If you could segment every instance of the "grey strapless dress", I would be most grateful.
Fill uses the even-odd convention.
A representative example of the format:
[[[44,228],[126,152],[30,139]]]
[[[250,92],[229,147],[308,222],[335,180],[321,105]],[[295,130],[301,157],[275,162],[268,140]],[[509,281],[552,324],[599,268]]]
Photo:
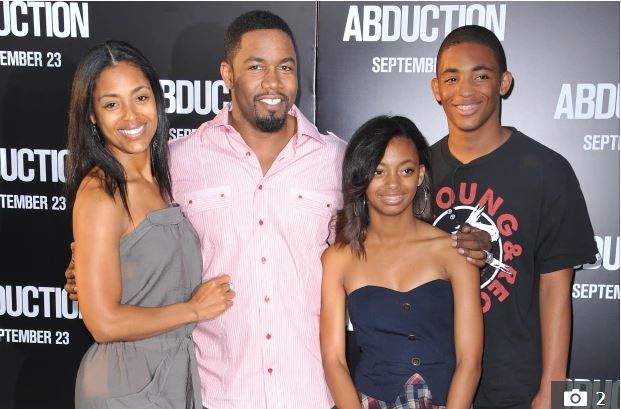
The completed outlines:
[[[75,400],[76,409],[139,409],[155,408],[178,409],[201,409],[200,384],[191,332],[195,325],[191,324],[157,336],[136,341],[94,343],[86,352],[81,362],[76,381]],[[178,206],[152,211],[133,232],[120,241],[120,250],[122,285],[121,303],[146,307],[154,307],[187,301],[201,281],[202,264],[199,239],[194,229],[181,212]]]

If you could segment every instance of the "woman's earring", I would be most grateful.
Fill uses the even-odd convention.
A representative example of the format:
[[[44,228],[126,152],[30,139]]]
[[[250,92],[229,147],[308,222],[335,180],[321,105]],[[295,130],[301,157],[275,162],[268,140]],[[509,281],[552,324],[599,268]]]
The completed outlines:
[[[91,126],[91,131],[94,139],[103,145],[104,144],[104,140],[102,136],[99,133],[97,129],[97,127],[95,123],[92,123]]]
[[[424,193],[424,204],[423,208],[419,211],[415,211],[415,215],[418,216],[420,216],[425,212],[427,205],[428,200],[427,189],[423,186],[422,185],[418,187],[421,187]],[[415,195],[415,199],[416,197],[418,195]]]

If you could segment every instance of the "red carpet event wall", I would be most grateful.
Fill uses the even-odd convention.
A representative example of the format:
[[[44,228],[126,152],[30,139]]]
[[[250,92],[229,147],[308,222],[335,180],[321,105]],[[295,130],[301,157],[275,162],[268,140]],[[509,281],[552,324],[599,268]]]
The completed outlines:
[[[480,24],[494,31],[503,44],[515,83],[511,95],[503,101],[501,120],[564,155],[575,169],[588,206],[602,260],[577,272],[572,289],[574,322],[569,375],[571,379],[596,380],[618,387],[619,373],[619,2],[363,2],[41,2],[0,0],[0,233],[2,261],[0,267],[0,408],[73,408],[73,385],[79,361],[92,340],[82,324],[78,303],[70,301],[64,291],[64,270],[70,258],[71,225],[64,191],[68,100],[72,75],[81,56],[92,46],[108,39],[126,40],[141,49],[159,71],[171,124],[170,139],[184,137],[203,122],[212,118],[230,98],[219,73],[224,29],[237,15],[256,8],[271,10],[285,19],[293,30],[299,55],[299,107],[321,130],[330,131],[347,140],[361,123],[377,114],[400,114],[413,119],[431,143],[448,133],[443,111],[434,99],[430,87],[437,50],[446,34],[462,24]],[[498,293],[482,288],[482,298],[497,303]],[[519,178],[520,174],[507,174],[506,178]]]

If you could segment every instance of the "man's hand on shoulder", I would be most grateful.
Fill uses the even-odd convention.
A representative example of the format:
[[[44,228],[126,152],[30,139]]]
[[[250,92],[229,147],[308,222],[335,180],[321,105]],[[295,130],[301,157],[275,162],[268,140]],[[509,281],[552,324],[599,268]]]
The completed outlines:
[[[491,250],[492,247],[490,234],[485,231],[465,224],[459,228],[459,230],[451,235],[452,241],[452,247],[456,248],[459,253],[465,257],[468,262],[482,269],[486,265],[487,251]]]

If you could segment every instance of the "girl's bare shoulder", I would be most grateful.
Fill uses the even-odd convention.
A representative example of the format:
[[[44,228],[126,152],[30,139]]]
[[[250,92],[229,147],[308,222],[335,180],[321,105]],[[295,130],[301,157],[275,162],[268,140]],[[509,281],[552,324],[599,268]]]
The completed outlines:
[[[355,259],[354,253],[350,245],[346,244],[333,244],[326,249],[322,255],[321,259],[324,264],[329,264],[344,265],[351,262]]]
[[[451,239],[451,235],[448,233],[430,224],[424,223],[426,224],[421,225],[421,234],[422,238],[426,245],[430,247],[430,250],[440,250],[445,248],[450,247]]]

